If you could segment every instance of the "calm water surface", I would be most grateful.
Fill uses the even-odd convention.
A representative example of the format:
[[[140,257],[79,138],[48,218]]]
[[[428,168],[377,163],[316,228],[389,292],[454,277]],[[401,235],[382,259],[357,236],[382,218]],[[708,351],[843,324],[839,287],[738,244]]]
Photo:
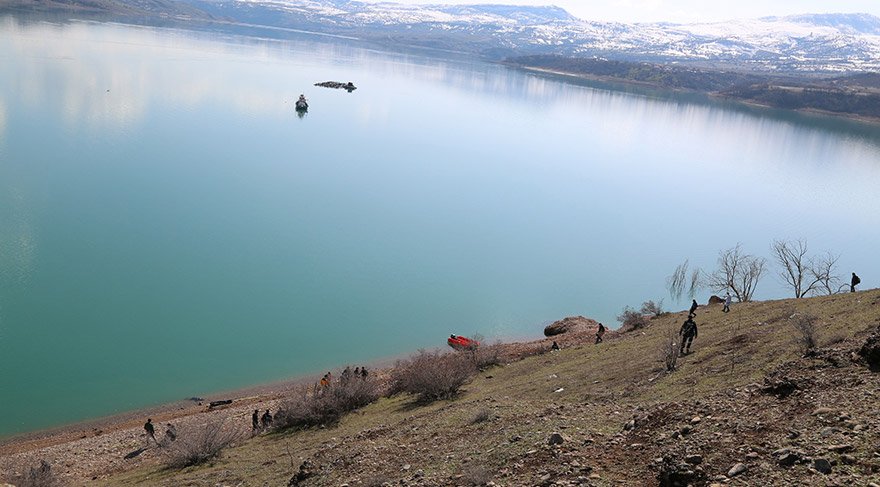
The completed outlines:
[[[439,345],[450,332],[517,338],[540,334],[542,323],[578,313],[612,323],[622,307],[664,297],[664,279],[683,258],[711,267],[718,250],[742,242],[747,251],[766,256],[774,238],[806,238],[814,250],[841,252],[841,272],[858,271],[866,288],[880,284],[880,198],[880,128],[838,119],[744,108],[690,95],[665,95],[570,83],[481,63],[378,52],[349,41],[305,36],[282,41],[107,24],[20,23],[0,19],[0,436],[192,396],[255,384]],[[759,298],[784,297],[785,291],[770,274],[758,286]],[[311,86],[325,80],[354,81],[359,87],[353,94]],[[300,119],[292,108],[300,92],[310,99],[311,111]]]

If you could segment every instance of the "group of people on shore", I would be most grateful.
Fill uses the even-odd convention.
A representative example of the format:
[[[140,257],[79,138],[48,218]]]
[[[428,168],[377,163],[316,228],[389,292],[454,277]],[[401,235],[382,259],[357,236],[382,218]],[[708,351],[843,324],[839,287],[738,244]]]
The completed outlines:
[[[273,421],[273,417],[268,409],[260,416],[258,409],[254,409],[252,416],[252,431],[256,434],[262,431],[266,430],[271,427]]]

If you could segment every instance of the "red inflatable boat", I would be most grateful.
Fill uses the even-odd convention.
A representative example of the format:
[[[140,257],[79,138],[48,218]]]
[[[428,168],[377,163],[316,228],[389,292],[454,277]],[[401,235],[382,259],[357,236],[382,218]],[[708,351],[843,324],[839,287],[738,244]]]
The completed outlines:
[[[459,336],[452,334],[447,340],[448,345],[454,349],[459,350],[475,350],[479,346],[479,342],[463,336]]]

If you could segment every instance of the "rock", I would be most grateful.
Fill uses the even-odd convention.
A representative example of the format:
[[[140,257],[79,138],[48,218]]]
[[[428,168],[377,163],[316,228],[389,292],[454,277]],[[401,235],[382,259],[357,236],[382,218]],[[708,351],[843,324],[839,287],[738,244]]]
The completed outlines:
[[[657,478],[660,487],[685,487],[689,485],[700,484],[705,480],[705,474],[699,469],[692,468],[691,465],[680,463],[670,456],[664,456],[660,464],[654,466],[658,471]]]
[[[559,445],[565,442],[561,434],[557,433],[552,433],[549,438],[548,440],[548,444],[551,445]]]
[[[709,306],[710,305],[717,304],[722,304],[726,301],[722,298],[716,295],[711,295],[708,301]]]
[[[697,416],[693,418],[692,417],[691,424],[693,425],[698,424],[702,421],[701,417]]]
[[[779,399],[783,399],[789,396],[797,390],[798,388],[797,384],[789,378],[783,378],[776,380],[770,380],[765,378],[765,384],[759,389],[762,393],[775,396]]]
[[[832,465],[827,459],[823,458],[816,458],[813,463],[814,468],[821,473],[826,474],[830,474],[832,470]]]
[[[842,463],[847,465],[851,465],[856,464],[857,460],[854,456],[847,454],[843,454],[840,458]]]
[[[779,465],[786,467],[792,466],[801,461],[801,457],[796,453],[785,453],[780,456],[778,460]]]
[[[727,474],[728,477],[734,477],[741,474],[745,473],[748,469],[746,465],[742,463],[738,463],[731,467]]]
[[[837,445],[832,445],[827,447],[828,450],[833,451],[839,453],[845,453],[854,450],[853,446],[849,444],[841,444]]]
[[[634,419],[629,421],[625,424],[623,429],[626,431],[628,431],[634,429],[636,425],[636,421]]]
[[[860,356],[865,359],[870,369],[875,372],[880,371],[880,326],[878,330],[866,339],[864,343],[857,353]]]
[[[759,458],[759,454],[756,452],[751,452],[746,455],[746,457],[747,459],[752,460]]]
[[[519,441],[522,440],[522,437],[518,435],[515,435],[509,439],[509,442],[514,443]]]
[[[293,476],[292,476],[288,482],[288,487],[293,487],[297,486],[302,482],[311,477],[315,475],[314,469],[314,465],[309,460],[305,460],[300,466],[298,472]]]
[[[576,316],[574,317],[567,317],[561,320],[555,322],[545,327],[544,334],[548,337],[575,331],[590,331],[598,329],[599,322],[582,316]]]
[[[703,459],[704,458],[700,455],[694,454],[696,455],[689,455],[685,457],[685,462],[693,465],[697,465],[702,463]]]
[[[832,414],[836,411],[835,410],[830,408],[825,407],[822,407],[815,409],[812,413],[813,416],[819,416]]]
[[[687,425],[681,427],[679,431],[681,435],[688,435],[692,430],[691,426]]]

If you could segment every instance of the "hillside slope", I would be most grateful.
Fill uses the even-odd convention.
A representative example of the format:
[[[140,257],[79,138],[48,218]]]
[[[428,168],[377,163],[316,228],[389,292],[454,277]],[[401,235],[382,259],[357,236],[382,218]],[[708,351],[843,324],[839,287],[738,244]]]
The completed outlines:
[[[426,486],[480,485],[489,481],[505,486],[566,485],[708,485],[729,480],[729,485],[868,485],[880,482],[880,373],[872,372],[852,354],[880,324],[880,290],[813,298],[737,304],[725,315],[719,305],[699,308],[696,319],[700,327],[692,354],[679,358],[677,371],[666,373],[661,354],[664,343],[684,319],[682,312],[653,319],[648,327],[623,334],[596,346],[583,337],[581,343],[483,371],[457,399],[420,406],[404,395],[384,399],[344,418],[337,427],[256,436],[228,450],[212,464],[173,472],[147,461],[140,468],[94,479],[89,485],[285,485],[299,470],[309,474],[292,486],[341,486],[415,485]],[[806,358],[795,342],[794,320],[809,313],[816,316],[819,348]],[[561,433],[563,443],[551,446],[547,443],[552,433]],[[744,472],[728,478],[737,463]],[[242,416],[230,419],[248,425],[248,417]]]

